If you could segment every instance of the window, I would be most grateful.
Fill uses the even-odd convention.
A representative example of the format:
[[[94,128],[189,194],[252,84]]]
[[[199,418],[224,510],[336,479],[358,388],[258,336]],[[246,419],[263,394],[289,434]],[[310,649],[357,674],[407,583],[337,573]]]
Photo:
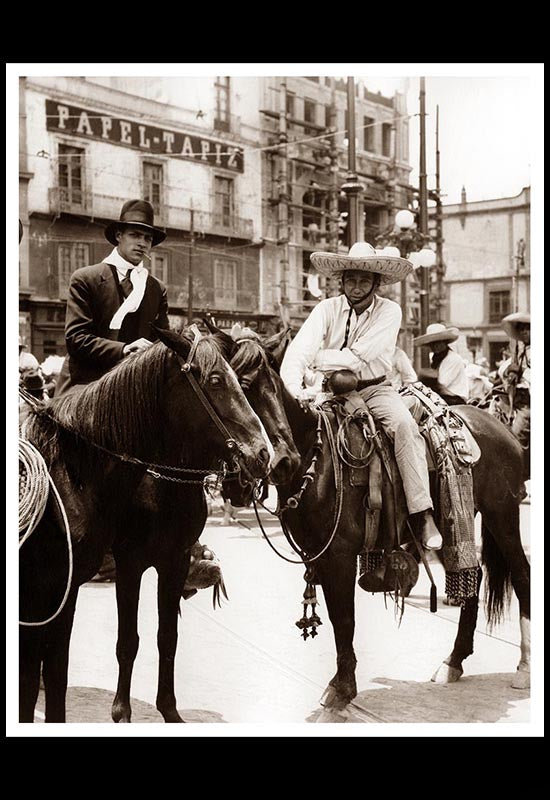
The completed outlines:
[[[161,213],[163,182],[163,165],[149,162],[143,162],[143,175],[144,199],[148,201],[152,204],[155,214]]]
[[[331,111],[332,107],[329,105],[330,106],[325,106],[325,128],[330,128],[331,126]]]
[[[216,259],[214,263],[214,301],[216,305],[222,308],[232,308],[237,306],[237,266],[235,262],[223,259]]]
[[[151,274],[159,280],[166,286],[168,283],[168,255],[164,253],[151,252]]]
[[[60,206],[68,205],[84,207],[83,178],[85,150],[83,148],[79,148],[63,144],[59,144],[58,154],[59,158],[58,163],[58,176],[59,196]]]
[[[489,291],[489,323],[499,323],[503,317],[510,313],[510,290],[503,291]]]
[[[375,125],[374,127],[375,119],[365,116],[363,119],[363,149],[371,152],[375,152]]]
[[[89,244],[74,242],[66,242],[58,244],[58,286],[60,295],[66,294],[69,284],[71,274],[77,269],[90,264]]]
[[[287,91],[286,96],[286,109],[287,117],[291,118],[295,118],[295,93]]]
[[[304,98],[304,121],[316,124],[316,105],[315,101],[307,98]],[[306,135],[315,133],[315,129],[305,127],[304,132]]]
[[[215,176],[215,224],[225,227],[231,227],[233,221],[234,205],[234,183],[232,179],[218,176]]]
[[[389,157],[392,155],[391,150],[391,138],[392,128],[391,124],[387,123],[382,123],[382,155]]]
[[[216,113],[214,123],[214,127],[219,130],[230,131],[230,77],[217,77],[215,85],[216,99]]]
[[[53,340],[44,339],[43,344],[43,352],[44,356],[53,355],[57,355],[58,353],[57,345],[57,341]]]

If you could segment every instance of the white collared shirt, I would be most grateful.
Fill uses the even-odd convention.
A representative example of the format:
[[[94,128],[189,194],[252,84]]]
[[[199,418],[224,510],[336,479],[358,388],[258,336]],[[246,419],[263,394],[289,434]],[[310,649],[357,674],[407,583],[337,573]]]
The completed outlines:
[[[449,348],[449,351],[438,367],[438,382],[449,394],[453,394],[467,401],[469,394],[469,385],[465,362],[458,353]]]
[[[103,259],[103,262],[115,266],[119,280],[125,279],[128,269],[137,269],[138,271],[144,268],[143,261],[141,261],[137,266],[127,261],[121,256],[116,246],[111,253]]]
[[[342,350],[350,306],[344,294],[337,297],[327,298],[316,305],[287,349],[280,370],[281,378],[292,395],[299,396],[304,382],[319,390],[325,373],[344,368],[350,369],[363,381],[387,375],[391,369],[393,356],[401,321],[401,307],[393,301],[376,295],[370,307],[358,316],[352,309],[347,346]]]

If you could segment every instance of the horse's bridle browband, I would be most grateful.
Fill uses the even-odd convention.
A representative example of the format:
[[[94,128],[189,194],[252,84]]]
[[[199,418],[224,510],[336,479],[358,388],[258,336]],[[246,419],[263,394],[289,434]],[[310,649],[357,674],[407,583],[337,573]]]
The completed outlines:
[[[181,372],[186,375],[193,390],[221,434],[232,458],[231,469],[227,470],[227,466],[224,462],[221,470],[211,469],[198,469],[158,464],[143,461],[137,458],[123,454],[116,453],[90,440],[78,433],[67,428],[72,433],[84,439],[89,444],[107,454],[125,462],[145,467],[153,477],[180,483],[202,484],[204,480],[186,480],[161,474],[156,470],[160,469],[176,473],[189,473],[204,475],[217,474],[222,480],[231,478],[227,477],[233,474],[240,478],[240,467],[237,461],[237,455],[241,450],[222,421],[191,371],[192,362],[201,333],[195,328],[193,329],[194,339],[186,361],[174,351],[180,365]],[[59,425],[59,421],[53,420]]]

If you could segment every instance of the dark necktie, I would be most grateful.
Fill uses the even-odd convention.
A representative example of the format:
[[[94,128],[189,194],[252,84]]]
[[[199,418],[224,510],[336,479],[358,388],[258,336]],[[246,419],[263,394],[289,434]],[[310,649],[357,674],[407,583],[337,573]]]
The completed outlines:
[[[351,317],[353,309],[354,308],[350,307],[346,324],[345,334],[344,341],[340,349],[341,350],[343,350],[347,345],[349,334],[350,329]]]
[[[120,285],[124,296],[126,299],[132,291],[133,287],[131,281],[131,275],[132,269],[128,269],[126,274],[124,278],[120,281]]]

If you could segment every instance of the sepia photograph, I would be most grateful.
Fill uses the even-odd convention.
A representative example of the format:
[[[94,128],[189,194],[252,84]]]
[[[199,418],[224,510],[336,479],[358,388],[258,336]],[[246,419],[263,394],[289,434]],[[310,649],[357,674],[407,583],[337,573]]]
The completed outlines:
[[[7,63],[7,326],[7,736],[72,736],[400,736],[543,736],[543,257],[543,64],[305,63]],[[535,332],[533,393],[531,389],[531,315]],[[15,335],[19,346],[18,401],[15,386]]]

